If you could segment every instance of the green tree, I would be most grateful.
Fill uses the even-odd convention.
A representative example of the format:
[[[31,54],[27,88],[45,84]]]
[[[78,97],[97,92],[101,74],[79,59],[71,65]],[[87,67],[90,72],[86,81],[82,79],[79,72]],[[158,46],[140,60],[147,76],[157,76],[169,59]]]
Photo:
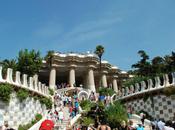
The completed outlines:
[[[100,60],[100,72],[101,70],[101,64],[102,56],[104,53],[104,47],[102,45],[98,45],[96,46],[95,55],[96,53]]]
[[[140,54],[141,60],[137,62],[137,63],[132,65],[132,68],[136,68],[136,74],[140,76],[149,76],[151,70],[151,66],[150,62],[148,62],[149,57],[144,50],[139,50],[141,51],[138,51],[139,56]]]
[[[44,59],[45,59],[49,66],[50,68],[52,65],[53,59],[55,51],[51,50],[47,52],[47,54]]]
[[[165,63],[163,58],[159,56],[155,57],[152,59],[152,66],[151,69],[152,67],[151,72],[152,70],[152,76],[156,76],[158,74],[164,73],[165,67]]]
[[[3,69],[2,71],[3,75],[6,75],[8,67],[9,68],[13,69],[14,72],[17,70],[17,63],[15,59],[11,59],[11,60],[6,59],[1,62]],[[16,73],[12,73],[14,74]]]
[[[18,64],[17,68],[20,72],[28,74],[29,76],[33,76],[33,75],[38,73],[42,65],[42,57],[40,56],[40,52],[38,51],[33,50],[29,51],[26,48],[25,50],[21,50],[19,53],[18,58]]]
[[[94,53],[99,57],[100,61],[100,88],[102,86],[101,83],[101,65],[102,57],[105,51],[103,46],[101,45],[97,45],[95,50]]]

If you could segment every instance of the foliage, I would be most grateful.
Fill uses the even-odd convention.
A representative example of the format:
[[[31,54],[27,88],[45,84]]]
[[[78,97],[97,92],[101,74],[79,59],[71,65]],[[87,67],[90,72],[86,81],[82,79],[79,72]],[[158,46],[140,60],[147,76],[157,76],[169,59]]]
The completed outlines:
[[[25,101],[23,100],[27,99],[28,96],[29,98],[29,91],[28,91],[24,89],[19,89],[16,94],[16,95],[20,102]]]
[[[45,105],[47,109],[51,109],[52,107],[52,102],[51,98],[41,97],[39,97],[39,100],[41,104]]]
[[[172,88],[171,86],[163,89],[163,93],[167,96],[170,96],[175,94],[175,90],[174,85]]]
[[[48,51],[46,56],[44,58],[48,64],[50,68],[52,65],[53,59],[55,51],[51,50],[49,51]]]
[[[38,121],[42,119],[42,115],[40,114],[36,114],[35,117],[36,120]]]
[[[0,84],[0,99],[6,103],[9,103],[10,99],[10,95],[11,95],[13,89],[12,85],[8,84]]]
[[[136,83],[140,83],[141,81],[145,81],[151,78],[152,77],[144,77],[140,76],[136,76],[132,78],[127,80],[122,83],[123,85],[123,87],[127,87],[131,85],[135,85]]]
[[[54,90],[50,88],[48,89],[49,91],[49,93],[52,97],[54,94]]]
[[[175,71],[175,52],[173,52],[169,55],[165,55],[164,57],[157,56],[153,58],[153,59],[149,61],[149,57],[145,51],[141,50],[139,51],[138,52],[139,56],[140,54],[141,60],[136,63],[132,65],[132,68],[136,69],[134,70],[130,70],[129,73],[132,74],[137,75],[143,77],[154,77],[164,73],[169,73]]]
[[[114,104],[109,106],[105,111],[105,114],[106,120],[109,125],[110,126],[112,127],[110,128],[114,128],[118,127],[119,123],[120,125],[123,120],[127,122],[127,114],[126,110],[120,102],[116,101],[115,103],[114,101]]]
[[[38,73],[42,65],[42,59],[40,55],[40,53],[38,50],[37,52],[34,50],[28,51],[26,48],[25,50],[21,50],[19,53],[18,58],[18,64],[17,68],[20,72],[28,74],[29,76],[33,76],[34,74]]]
[[[91,107],[95,106],[94,105],[90,100],[84,100],[80,102],[80,105],[82,109],[86,111],[90,111]]]
[[[15,59],[11,59],[11,60],[6,59],[2,61],[1,64],[3,68],[2,71],[3,76],[7,74],[7,69],[9,68],[13,69],[14,73],[17,69],[17,63]]]
[[[82,126],[86,126],[87,128],[90,124],[94,124],[94,119],[90,117],[82,117],[80,120],[80,121],[82,125]]]
[[[18,130],[28,130],[30,128],[40,120],[42,119],[42,115],[40,114],[36,114],[35,117],[36,118],[32,120],[31,123],[30,123],[23,125],[19,125]]]
[[[107,95],[105,96],[109,95],[112,96],[115,92],[113,89],[109,88],[100,87],[99,90],[99,94],[102,95]]]

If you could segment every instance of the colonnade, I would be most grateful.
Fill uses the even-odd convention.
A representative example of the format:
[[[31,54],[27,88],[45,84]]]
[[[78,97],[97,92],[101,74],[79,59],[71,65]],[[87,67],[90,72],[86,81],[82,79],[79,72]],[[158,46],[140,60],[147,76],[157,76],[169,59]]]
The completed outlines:
[[[91,65],[89,65],[87,69],[87,75],[81,75],[85,77],[86,77],[86,82],[87,88],[94,92],[96,91],[95,85],[94,72],[95,66]],[[68,67],[69,69],[69,82],[68,80],[70,87],[74,87],[74,85],[76,81],[76,67],[78,66],[74,65],[70,65],[72,66]],[[50,71],[49,83],[49,87],[52,87],[50,88],[55,89],[56,83],[56,72],[57,68],[56,67],[52,67]],[[107,83],[107,73],[108,73],[107,71],[103,71],[101,76],[102,85],[103,87],[107,87],[108,86]],[[117,77],[118,76],[112,76],[112,84],[114,91],[118,92]]]

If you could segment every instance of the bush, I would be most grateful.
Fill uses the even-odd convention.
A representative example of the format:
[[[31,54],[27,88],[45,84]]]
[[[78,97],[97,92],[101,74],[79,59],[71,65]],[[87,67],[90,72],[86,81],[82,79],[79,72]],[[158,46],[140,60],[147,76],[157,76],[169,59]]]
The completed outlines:
[[[115,103],[114,101],[114,104],[109,106],[105,111],[106,122],[110,125],[108,126],[111,126],[111,128],[115,128],[119,126],[117,125],[120,125],[123,120],[127,122],[127,114],[126,110],[120,102],[116,101]]]
[[[36,118],[32,120],[31,123],[30,123],[23,125],[19,125],[18,130],[28,130],[30,128],[40,120],[42,119],[42,115],[40,114],[36,114],[35,117]]]
[[[54,90],[50,88],[48,89],[49,91],[49,93],[52,97],[54,94]]]
[[[137,76],[132,78],[128,80],[127,80],[122,83],[122,86],[126,87],[130,87],[130,85],[135,85],[137,83],[141,83],[139,82],[144,81],[150,79],[150,77],[147,77]]]
[[[36,120],[38,121],[42,119],[42,115],[40,114],[36,114],[35,117]]]
[[[0,98],[3,102],[8,103],[10,102],[10,96],[12,92],[13,88],[12,89],[12,85],[8,84],[0,84]]]
[[[41,104],[45,105],[47,109],[51,109],[52,107],[52,102],[51,98],[41,97],[39,97],[39,100]]]
[[[103,87],[99,88],[99,91],[100,95],[107,95],[105,96],[109,95],[111,96],[116,92],[112,89],[110,88],[106,88]]]
[[[19,99],[20,102],[24,101],[28,96],[29,98],[29,92],[27,90],[23,89],[19,89],[16,94],[18,99]]]
[[[81,101],[80,104],[81,108],[86,111],[90,111],[91,107],[95,106],[94,105],[94,103],[93,103],[89,100],[83,100],[85,101]]]

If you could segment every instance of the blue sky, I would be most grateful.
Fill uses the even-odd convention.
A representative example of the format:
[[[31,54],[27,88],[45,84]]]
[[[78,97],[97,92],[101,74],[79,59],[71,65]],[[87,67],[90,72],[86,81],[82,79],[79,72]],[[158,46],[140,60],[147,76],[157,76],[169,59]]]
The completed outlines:
[[[150,57],[159,56],[157,55],[163,56],[172,52],[175,48],[175,0],[27,0],[6,0],[4,1],[0,1],[0,60],[7,58],[15,58],[18,54],[19,50],[26,48],[31,49],[40,50],[41,54],[45,55],[48,50],[53,50],[63,52],[74,51],[79,52],[94,51],[96,45],[100,44],[105,47],[105,53],[103,57],[106,60],[124,70],[129,70],[132,64],[136,63],[140,59],[137,54],[138,50],[144,50],[148,53]]]

